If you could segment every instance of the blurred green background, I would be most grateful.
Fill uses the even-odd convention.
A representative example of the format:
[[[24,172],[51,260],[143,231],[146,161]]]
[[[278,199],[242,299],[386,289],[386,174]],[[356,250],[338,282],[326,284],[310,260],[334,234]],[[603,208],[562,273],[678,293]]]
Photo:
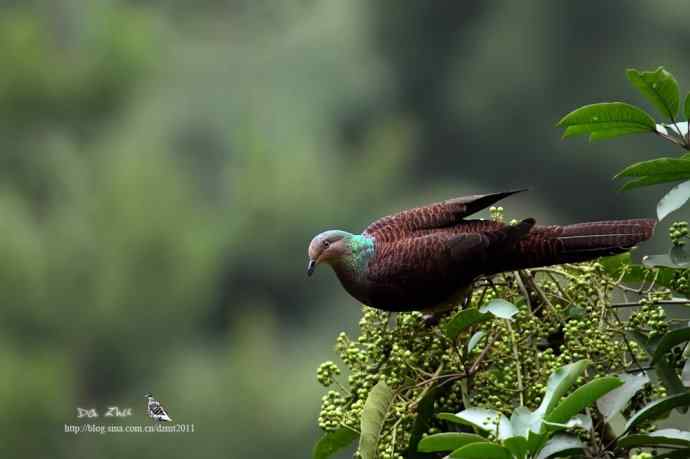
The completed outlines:
[[[610,176],[632,161],[675,153],[655,138],[632,137],[589,145],[581,139],[564,142],[554,125],[567,111],[593,101],[622,100],[645,104],[625,80],[624,68],[666,66],[687,90],[690,84],[690,3],[683,1],[537,1],[285,0],[25,1],[0,2],[0,445],[3,457],[157,457],[178,458],[307,457],[319,431],[315,423],[323,391],[314,374],[319,362],[334,357],[331,343],[339,330],[355,331],[360,309],[326,269],[306,280],[306,247],[313,234],[330,227],[359,230],[377,216],[427,202],[464,194],[527,187],[531,190],[506,202],[508,218],[530,215],[549,223],[651,216],[665,186],[621,194]],[[176,422],[195,424],[194,434],[65,434],[64,424],[142,424],[147,390],[162,400]],[[118,420],[102,417],[108,406],[133,407],[134,416]],[[100,419],[77,419],[76,407],[97,408]],[[663,247],[668,219],[647,250]]]

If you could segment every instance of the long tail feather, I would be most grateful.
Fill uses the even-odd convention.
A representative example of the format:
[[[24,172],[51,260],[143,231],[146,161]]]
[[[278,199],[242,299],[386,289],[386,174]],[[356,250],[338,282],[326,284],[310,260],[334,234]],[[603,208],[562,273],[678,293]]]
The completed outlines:
[[[520,241],[513,252],[498,263],[497,269],[491,270],[495,272],[585,261],[625,252],[640,242],[649,239],[653,234],[656,220],[650,219],[632,219],[631,220],[609,221],[583,223],[565,226],[535,226],[526,238]]]

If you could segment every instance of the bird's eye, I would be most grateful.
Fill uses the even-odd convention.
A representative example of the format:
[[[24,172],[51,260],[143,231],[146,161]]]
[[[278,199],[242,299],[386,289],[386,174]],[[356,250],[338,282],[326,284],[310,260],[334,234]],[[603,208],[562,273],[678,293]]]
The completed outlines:
[[[330,244],[331,243],[327,240],[324,240],[323,242],[323,246],[326,248],[328,248]]]

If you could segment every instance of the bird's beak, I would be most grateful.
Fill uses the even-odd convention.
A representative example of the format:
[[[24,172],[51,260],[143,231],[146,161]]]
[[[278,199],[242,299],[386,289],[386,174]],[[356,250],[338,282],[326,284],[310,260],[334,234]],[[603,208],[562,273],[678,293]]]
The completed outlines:
[[[316,267],[316,261],[312,259],[310,259],[308,263],[307,270],[307,275],[310,276],[312,275]]]

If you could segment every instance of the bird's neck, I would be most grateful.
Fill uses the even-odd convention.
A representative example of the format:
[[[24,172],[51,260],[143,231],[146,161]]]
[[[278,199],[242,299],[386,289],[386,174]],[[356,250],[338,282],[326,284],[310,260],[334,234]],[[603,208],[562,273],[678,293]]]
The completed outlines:
[[[372,237],[361,235],[352,235],[348,237],[348,251],[338,259],[332,262],[332,266],[337,275],[342,282],[356,281],[361,277],[366,275],[367,267],[369,261],[374,254],[374,241]]]

